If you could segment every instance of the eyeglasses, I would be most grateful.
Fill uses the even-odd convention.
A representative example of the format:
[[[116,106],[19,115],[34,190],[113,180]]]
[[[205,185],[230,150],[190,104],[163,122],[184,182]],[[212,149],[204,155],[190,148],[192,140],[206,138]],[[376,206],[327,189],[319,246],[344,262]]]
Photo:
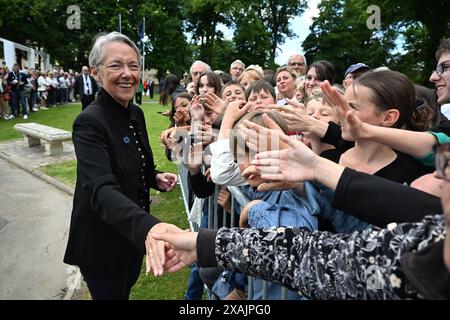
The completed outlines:
[[[203,72],[192,72],[192,76],[195,76],[193,77],[201,75]]]
[[[290,65],[288,66],[298,66],[302,67],[300,66],[305,66],[305,63],[301,62],[293,62],[288,64]]]
[[[446,69],[450,67],[450,61],[445,61],[437,65],[437,66],[435,70],[438,76],[442,76],[442,75],[446,70]]]
[[[140,64],[136,63],[122,64],[124,63],[122,63],[115,62],[108,65],[103,64],[99,64],[105,66],[105,68],[109,69],[113,71],[119,71],[124,70],[125,66],[126,65],[129,70],[133,72],[137,72],[141,70],[141,68]]]
[[[449,167],[450,159],[450,143],[442,143],[444,144],[439,144],[434,146],[435,160],[436,169],[438,177],[439,177],[447,181],[450,181],[450,165]]]

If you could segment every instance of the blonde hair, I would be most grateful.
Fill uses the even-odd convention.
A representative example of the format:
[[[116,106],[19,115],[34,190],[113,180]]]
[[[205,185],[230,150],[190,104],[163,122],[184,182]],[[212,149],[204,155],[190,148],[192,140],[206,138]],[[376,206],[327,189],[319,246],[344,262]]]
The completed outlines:
[[[246,144],[246,140],[243,136],[239,126],[246,120],[266,128],[266,126],[262,118],[263,114],[267,114],[281,129],[283,133],[288,134],[289,130],[287,125],[285,121],[279,112],[273,111],[268,112],[258,111],[253,111],[245,115],[234,124],[230,137],[230,149],[236,162],[239,162],[238,151],[243,149],[246,155],[250,152]]]

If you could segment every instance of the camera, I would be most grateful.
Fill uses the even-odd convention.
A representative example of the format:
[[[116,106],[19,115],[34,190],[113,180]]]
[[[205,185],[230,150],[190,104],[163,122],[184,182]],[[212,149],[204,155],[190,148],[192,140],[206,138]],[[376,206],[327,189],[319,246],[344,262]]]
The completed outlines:
[[[188,145],[193,145],[195,142],[195,135],[192,133],[188,134],[190,135],[185,136],[185,144]]]

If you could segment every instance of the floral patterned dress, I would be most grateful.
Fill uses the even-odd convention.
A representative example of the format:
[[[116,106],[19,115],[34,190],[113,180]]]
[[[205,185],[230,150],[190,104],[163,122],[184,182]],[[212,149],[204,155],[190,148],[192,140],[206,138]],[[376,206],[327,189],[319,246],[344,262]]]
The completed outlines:
[[[334,234],[326,232],[312,232],[299,228],[277,228],[255,229],[221,228],[216,235],[215,252],[218,265],[227,269],[236,270],[280,284],[298,292],[311,299],[423,299],[401,271],[400,259],[404,253],[421,250],[445,237],[445,223],[442,215],[426,216],[421,222],[400,224],[392,229],[370,229],[349,234]]]

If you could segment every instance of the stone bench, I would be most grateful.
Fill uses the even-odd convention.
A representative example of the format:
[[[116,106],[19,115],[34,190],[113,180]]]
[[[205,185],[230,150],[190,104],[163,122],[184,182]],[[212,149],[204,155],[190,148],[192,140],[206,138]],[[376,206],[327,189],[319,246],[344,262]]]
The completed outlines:
[[[71,132],[48,126],[35,123],[19,123],[14,126],[15,130],[24,134],[24,139],[26,144],[30,147],[40,145],[42,139],[45,143],[45,149],[46,155],[54,156],[59,155],[63,152],[63,146],[62,142],[66,141],[71,140]]]

